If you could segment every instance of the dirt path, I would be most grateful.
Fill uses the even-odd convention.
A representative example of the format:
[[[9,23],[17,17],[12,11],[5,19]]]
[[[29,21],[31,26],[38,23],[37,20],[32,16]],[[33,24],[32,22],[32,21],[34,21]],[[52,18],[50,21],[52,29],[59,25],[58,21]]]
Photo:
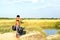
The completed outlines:
[[[31,32],[33,33],[29,33],[22,36],[20,36],[19,40],[41,40],[42,38],[46,38],[45,37],[44,35],[39,33],[40,32]],[[15,38],[15,33],[11,32],[9,33],[0,34],[0,40],[17,40],[16,36]],[[46,39],[44,39],[44,40],[45,40]]]
[[[0,40],[16,40],[15,34],[13,33],[3,33],[5,34],[0,34]]]

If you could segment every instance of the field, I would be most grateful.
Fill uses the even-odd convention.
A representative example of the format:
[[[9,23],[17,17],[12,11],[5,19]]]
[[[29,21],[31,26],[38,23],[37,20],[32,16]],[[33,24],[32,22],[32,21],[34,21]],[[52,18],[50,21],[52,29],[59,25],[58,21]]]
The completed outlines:
[[[58,35],[54,35],[46,36],[46,33],[42,30],[47,29],[60,29],[60,19],[55,20],[57,19],[51,20],[50,18],[49,20],[45,19],[44,20],[42,19],[43,20],[37,19],[22,19],[21,21],[21,25],[20,26],[25,28],[25,29],[27,33],[19,38],[19,40],[41,40],[39,39],[44,40],[60,40],[59,36],[60,37],[59,35],[60,35],[59,33]],[[0,40],[17,40],[15,36],[16,36],[16,31],[13,31],[12,29],[12,25],[16,24],[15,23],[15,19],[1,19],[0,22]],[[58,32],[60,33],[60,31]]]
[[[28,31],[34,31],[32,30],[39,31],[45,29],[59,29],[60,27],[60,19],[56,20],[46,20],[48,19],[43,20],[39,20],[35,19],[37,20],[33,20],[29,19],[31,20],[25,19],[23,20],[21,20],[21,27],[23,27]],[[1,19],[0,22],[0,33],[11,32],[13,30],[11,29],[12,25],[16,24],[15,23],[15,19]]]

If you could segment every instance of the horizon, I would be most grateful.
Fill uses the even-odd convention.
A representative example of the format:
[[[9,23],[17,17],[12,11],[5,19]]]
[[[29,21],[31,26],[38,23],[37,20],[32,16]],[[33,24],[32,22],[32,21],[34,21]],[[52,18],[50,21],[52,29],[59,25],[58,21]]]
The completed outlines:
[[[0,17],[0,18],[4,18],[2,19],[7,18],[17,18],[15,17]],[[54,17],[49,17],[51,18],[45,17],[48,19],[52,19],[50,18],[57,19]],[[37,19],[43,18],[44,19],[43,17],[42,17],[38,18]],[[60,18],[56,18],[59,19],[60,19]],[[23,18],[22,16],[21,18]],[[33,17],[33,19],[34,19],[34,18]]]

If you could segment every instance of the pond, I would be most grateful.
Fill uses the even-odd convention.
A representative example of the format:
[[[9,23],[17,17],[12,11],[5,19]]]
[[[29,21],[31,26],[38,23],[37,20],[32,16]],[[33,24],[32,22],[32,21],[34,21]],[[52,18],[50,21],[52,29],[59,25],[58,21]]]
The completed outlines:
[[[46,34],[47,35],[52,35],[56,34],[58,30],[56,29],[44,29],[44,31]]]

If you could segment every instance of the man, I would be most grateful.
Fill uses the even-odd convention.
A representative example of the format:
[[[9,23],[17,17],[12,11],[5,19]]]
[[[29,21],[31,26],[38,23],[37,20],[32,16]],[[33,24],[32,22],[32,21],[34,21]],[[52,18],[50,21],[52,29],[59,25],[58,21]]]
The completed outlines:
[[[20,15],[17,15],[16,20],[16,25],[15,23],[16,29],[16,38],[20,37],[19,36],[18,30],[20,26]]]
[[[20,35],[26,34],[26,30],[25,32],[23,27],[20,27],[21,21],[20,15],[17,15],[16,18],[16,24],[12,26],[12,30],[16,31],[16,38],[19,38]]]

